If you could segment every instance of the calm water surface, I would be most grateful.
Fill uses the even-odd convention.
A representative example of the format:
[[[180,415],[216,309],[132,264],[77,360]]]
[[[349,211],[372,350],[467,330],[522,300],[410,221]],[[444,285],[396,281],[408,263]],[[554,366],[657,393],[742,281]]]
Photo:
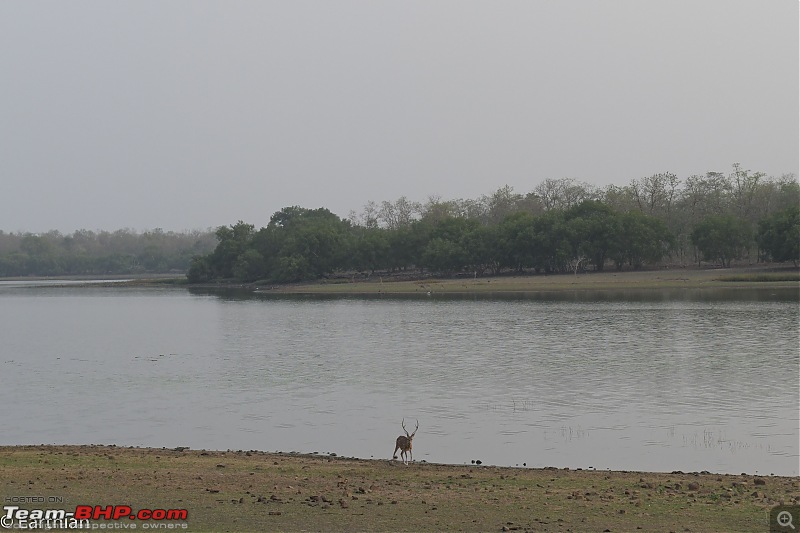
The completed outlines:
[[[0,284],[0,369],[4,378],[0,394],[4,425],[0,444],[84,443],[224,449],[294,450],[364,457],[390,457],[402,418],[421,424],[415,442],[415,460],[463,464],[479,458],[486,464],[664,471],[679,470],[798,475],[798,376],[800,353],[798,291],[756,290],[650,293],[569,293],[529,298],[425,298],[419,299],[285,298],[249,293],[206,293],[175,289],[21,287]]]

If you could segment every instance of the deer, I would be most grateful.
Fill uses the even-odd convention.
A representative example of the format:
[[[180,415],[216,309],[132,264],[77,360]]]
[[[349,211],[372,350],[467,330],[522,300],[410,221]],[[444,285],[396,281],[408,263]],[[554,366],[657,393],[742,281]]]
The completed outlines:
[[[401,423],[402,427],[406,434],[407,435],[397,437],[395,449],[393,453],[393,460],[397,460],[397,449],[401,450],[400,455],[405,465],[408,465],[409,459],[413,462],[412,447],[412,442],[415,434],[418,429],[419,425],[417,420],[415,429],[413,433],[409,434],[404,424],[404,418]],[[405,455],[408,454],[408,457]]]

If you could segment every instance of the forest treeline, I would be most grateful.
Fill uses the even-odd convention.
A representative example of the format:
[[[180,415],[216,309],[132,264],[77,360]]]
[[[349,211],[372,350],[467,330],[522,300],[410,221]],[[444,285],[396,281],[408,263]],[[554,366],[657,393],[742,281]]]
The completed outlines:
[[[219,280],[286,282],[316,279],[338,273],[401,271],[478,275],[528,271],[552,273],[585,270],[626,269],[666,263],[684,265],[705,261],[729,267],[732,261],[800,261],[800,186],[793,175],[774,178],[733,165],[730,174],[711,172],[682,180],[668,172],[630,181],[630,185],[596,188],[569,178],[545,180],[527,194],[519,194],[507,186],[475,200],[445,200],[430,197],[426,203],[415,203],[403,197],[394,202],[368,203],[360,213],[352,212],[346,220],[323,208],[287,207],[273,214],[267,226],[260,229],[241,221],[234,225],[219,227],[215,232],[218,243],[213,252],[193,258],[187,277],[192,283]]]
[[[113,232],[80,230],[67,235],[54,230],[43,234],[26,233],[6,233],[0,230],[0,277],[35,275],[39,276],[132,274],[176,272],[185,273],[193,257],[211,252],[218,243],[212,230],[175,233],[156,229],[139,233],[129,230],[118,230]]]

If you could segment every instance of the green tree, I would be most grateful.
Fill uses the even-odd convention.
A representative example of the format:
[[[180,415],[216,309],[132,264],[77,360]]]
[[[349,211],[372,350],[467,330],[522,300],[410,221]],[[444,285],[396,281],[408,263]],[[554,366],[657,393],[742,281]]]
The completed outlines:
[[[352,250],[349,262],[349,266],[357,270],[362,271],[369,270],[371,273],[378,269],[388,268],[389,264],[389,243],[387,230],[377,227],[363,228],[355,228],[352,234]]]
[[[569,229],[570,247],[574,261],[580,263],[587,260],[594,264],[596,270],[602,271],[608,254],[613,248],[616,237],[619,232],[619,220],[612,208],[598,201],[592,200],[586,200],[565,211],[565,219]]]
[[[496,273],[499,273],[497,257],[497,226],[489,226],[477,225],[463,234],[460,240],[460,243],[464,250],[465,256],[465,266],[477,275],[482,275],[489,269]]]
[[[387,237],[388,246],[387,261],[387,266],[392,270],[404,270],[417,264],[421,251],[418,246],[420,234],[420,223],[415,223],[413,229],[411,226],[398,228],[393,230],[388,230]],[[421,229],[427,229],[428,225],[422,225]]]
[[[280,282],[290,282],[303,280],[313,277],[313,272],[306,258],[300,255],[279,256],[275,269],[271,273],[271,279]]]
[[[233,267],[232,272],[234,278],[243,281],[250,282],[258,280],[266,277],[267,273],[265,269],[265,262],[263,256],[256,250],[252,248],[248,248],[239,254]]]
[[[463,248],[459,243],[439,237],[435,237],[429,241],[422,254],[422,265],[432,271],[451,274],[462,269],[466,261],[466,254]]]
[[[654,263],[662,260],[669,252],[674,242],[673,237],[662,220],[645,214],[637,210],[619,214],[619,230],[616,236],[615,242],[609,257],[614,261],[618,270],[626,263],[636,269],[648,263]]]
[[[424,225],[428,223],[427,236],[427,242],[424,246],[421,257],[421,265],[431,270],[451,273],[461,271],[470,261],[466,246],[469,235],[477,230],[480,225],[477,220],[450,216],[444,216],[433,222],[424,219],[417,225],[421,232]],[[471,244],[475,245],[474,240]]]
[[[208,256],[196,256],[192,258],[187,274],[187,278],[190,283],[201,283],[209,281],[215,276],[213,270],[209,264]]]
[[[248,248],[254,235],[254,226],[238,220],[237,224],[228,227],[224,226],[220,226],[215,233],[219,242],[216,248],[210,255],[208,259],[208,264],[215,278],[234,278],[234,268],[240,255]]]
[[[250,268],[252,273],[261,272],[258,276],[277,281],[296,281],[321,277],[349,265],[351,246],[350,223],[323,208],[312,210],[295,206],[286,208],[272,215],[269,225],[255,234],[252,240],[252,249],[260,255],[249,253],[240,265],[245,269],[236,271],[240,275]]]
[[[776,213],[766,219],[760,221],[757,236],[758,245],[765,257],[777,262],[792,261],[797,266],[800,261],[800,208],[794,206]]]
[[[538,219],[530,213],[524,212],[517,212],[507,216],[498,227],[497,233],[496,260],[502,268],[511,268],[517,271],[537,266],[537,258],[541,251],[541,234],[537,232],[536,223]]]
[[[706,217],[703,221],[696,225],[691,233],[691,240],[700,252],[703,259],[707,261],[720,261],[723,267],[729,267],[733,259],[741,259],[747,249],[753,243],[753,235],[749,224],[745,221],[729,215],[712,215]]]

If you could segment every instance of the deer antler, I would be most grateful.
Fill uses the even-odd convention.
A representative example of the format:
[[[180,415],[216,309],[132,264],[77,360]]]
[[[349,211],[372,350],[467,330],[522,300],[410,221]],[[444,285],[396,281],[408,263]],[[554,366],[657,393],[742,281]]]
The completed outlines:
[[[409,434],[404,424],[404,417],[401,423],[401,424],[401,425],[406,434],[409,438],[412,438],[415,434],[418,429],[419,425],[418,420],[416,420],[416,425],[415,429],[413,433]]]

